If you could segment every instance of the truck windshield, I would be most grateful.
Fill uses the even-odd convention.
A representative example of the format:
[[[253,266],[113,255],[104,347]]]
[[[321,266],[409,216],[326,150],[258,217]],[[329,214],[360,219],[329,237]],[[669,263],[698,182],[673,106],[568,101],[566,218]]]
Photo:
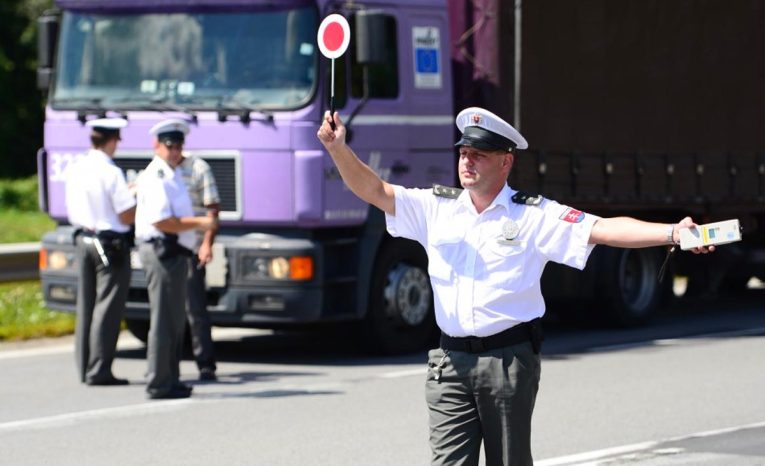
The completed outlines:
[[[228,13],[132,14],[94,14],[65,11],[62,21],[56,76],[51,103],[54,108],[163,109],[174,106],[203,110],[227,108],[276,110],[301,107],[309,100],[315,87],[317,72],[315,37],[318,20],[315,8],[296,8],[291,10]]]

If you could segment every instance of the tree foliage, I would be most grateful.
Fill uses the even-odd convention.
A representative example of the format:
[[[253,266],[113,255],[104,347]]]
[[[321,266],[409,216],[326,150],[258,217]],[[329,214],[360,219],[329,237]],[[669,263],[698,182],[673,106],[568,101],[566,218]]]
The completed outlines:
[[[36,170],[36,151],[42,144],[44,106],[43,95],[36,87],[36,20],[45,9],[52,7],[52,0],[1,0],[0,5],[0,178],[14,177],[34,174]]]

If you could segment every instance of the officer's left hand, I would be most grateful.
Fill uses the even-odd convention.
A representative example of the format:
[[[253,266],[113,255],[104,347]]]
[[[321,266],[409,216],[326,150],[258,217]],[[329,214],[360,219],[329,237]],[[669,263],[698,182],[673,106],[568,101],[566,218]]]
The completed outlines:
[[[673,240],[677,243],[675,244],[679,244],[679,233],[680,229],[697,227],[698,226],[690,217],[686,217],[680,221],[675,229]],[[691,249],[689,251],[695,254],[704,254],[715,251],[715,245],[705,246]]]

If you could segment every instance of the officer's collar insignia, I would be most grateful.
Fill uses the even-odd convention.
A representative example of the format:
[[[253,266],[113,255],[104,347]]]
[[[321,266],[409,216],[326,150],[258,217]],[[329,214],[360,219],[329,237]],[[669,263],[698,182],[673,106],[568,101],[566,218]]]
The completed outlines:
[[[541,204],[542,200],[542,195],[535,195],[519,191],[512,196],[512,202],[517,204],[526,205],[530,205],[537,206]]]
[[[511,240],[516,239],[519,233],[520,229],[518,224],[514,221],[509,219],[502,226],[502,238],[506,240]]]
[[[159,178],[164,178],[164,172],[161,168],[157,170],[157,174]]]

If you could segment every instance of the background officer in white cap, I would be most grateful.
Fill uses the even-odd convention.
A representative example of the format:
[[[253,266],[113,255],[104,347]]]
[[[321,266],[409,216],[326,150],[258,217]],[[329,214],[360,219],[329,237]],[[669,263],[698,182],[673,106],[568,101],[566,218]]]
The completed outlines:
[[[194,216],[191,201],[179,167],[182,159],[182,152],[185,136],[189,130],[187,122],[179,119],[168,119],[157,124],[149,131],[154,137],[155,156],[138,180],[138,201],[136,215],[136,238],[139,242],[139,254],[146,273],[150,307],[150,325],[147,354],[148,363],[147,384],[148,397],[153,399],[172,398],[185,398],[191,396],[191,387],[180,382],[179,371],[185,323],[185,306],[187,291],[187,278],[191,255],[196,243],[195,230],[208,230],[217,226],[217,219],[206,216]]]
[[[192,350],[200,375],[200,380],[207,381],[216,380],[216,365],[210,320],[207,308],[206,281],[206,266],[213,258],[212,246],[217,232],[217,227],[203,232],[198,231],[189,271],[187,304],[186,309],[191,337]],[[210,166],[205,160],[192,154],[184,154],[180,166],[183,178],[188,189],[195,215],[200,216],[206,215],[218,219],[220,203],[216,182]]]
[[[80,380],[90,385],[125,385],[128,380],[116,378],[112,373],[112,365],[129,287],[130,272],[129,253],[132,241],[129,231],[135,215],[135,199],[128,189],[124,174],[112,161],[120,138],[120,129],[127,125],[127,120],[115,118],[103,118],[86,122],[86,126],[91,128],[92,149],[68,168],[66,183],[66,203],[69,222],[77,228],[75,236],[78,272],[77,316],[75,334],[75,353]]]
[[[480,446],[483,441],[487,464],[532,465],[530,443],[531,419],[539,382],[541,330],[539,320],[545,309],[539,282],[546,262],[553,261],[582,269],[596,243],[631,248],[671,244],[679,241],[679,229],[695,225],[688,216],[676,225],[643,222],[629,217],[600,218],[537,196],[517,192],[506,184],[517,150],[527,148],[527,142],[512,126],[485,109],[467,108],[455,120],[460,130],[458,172],[462,188],[407,189],[384,181],[355,155],[345,142],[346,130],[337,112],[334,116],[336,128],[333,132],[328,111],[317,135],[333,158],[345,183],[357,196],[384,211],[389,234],[415,240],[426,247],[437,322],[442,332],[440,348],[429,351],[426,397],[429,410],[432,464],[478,464]],[[709,252],[705,247],[694,252]]]

